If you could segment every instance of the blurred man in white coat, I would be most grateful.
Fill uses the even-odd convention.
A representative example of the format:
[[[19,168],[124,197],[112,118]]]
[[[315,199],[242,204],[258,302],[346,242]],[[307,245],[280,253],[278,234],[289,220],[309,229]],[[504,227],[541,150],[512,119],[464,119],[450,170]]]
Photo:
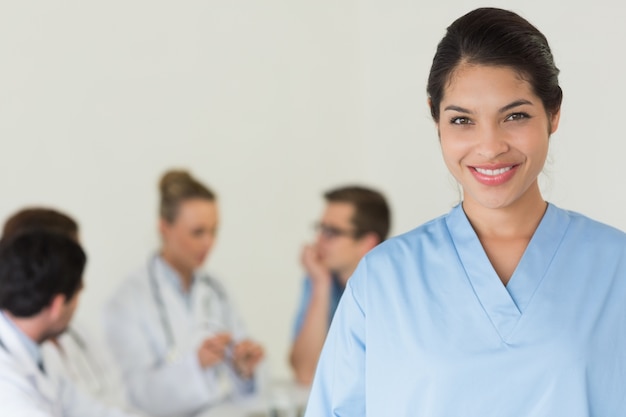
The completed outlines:
[[[72,321],[65,332],[59,337],[53,337],[41,345],[41,353],[48,372],[53,372],[69,380],[79,389],[83,390],[102,403],[128,410],[130,408],[125,399],[122,379],[114,360],[101,342],[94,335],[94,329],[77,322],[74,316]],[[31,231],[40,230],[62,234],[80,243],[78,222],[67,214],[53,208],[40,206],[22,208],[7,218],[2,231],[2,240],[11,239],[20,234]]]
[[[40,231],[34,231],[19,235],[12,239],[0,242],[0,415],[15,417],[84,417],[88,416],[107,417],[126,417],[130,414],[103,406],[76,389],[69,381],[46,372],[39,346],[48,339],[62,334],[67,327],[77,306],[79,295],[82,288],[82,277],[86,256],[80,246],[73,240],[63,235]]]

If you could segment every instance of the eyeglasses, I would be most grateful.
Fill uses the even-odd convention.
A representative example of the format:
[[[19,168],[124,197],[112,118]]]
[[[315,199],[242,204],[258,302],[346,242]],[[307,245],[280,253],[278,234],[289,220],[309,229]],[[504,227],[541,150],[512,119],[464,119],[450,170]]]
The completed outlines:
[[[314,227],[315,227],[316,232],[320,234],[323,238],[328,239],[333,239],[338,237],[345,236],[352,238],[358,237],[358,232],[354,230],[350,230],[342,229],[332,226],[321,223],[316,223]]]

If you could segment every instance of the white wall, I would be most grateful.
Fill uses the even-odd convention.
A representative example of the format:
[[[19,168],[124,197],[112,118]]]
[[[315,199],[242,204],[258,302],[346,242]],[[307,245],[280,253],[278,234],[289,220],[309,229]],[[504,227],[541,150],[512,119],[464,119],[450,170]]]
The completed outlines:
[[[301,244],[312,237],[311,226],[323,206],[319,193],[330,187],[353,181],[379,186],[389,195],[394,211],[394,233],[403,232],[449,209],[459,196],[441,161],[436,136],[425,102],[425,82],[436,45],[453,19],[483,3],[458,0],[433,4],[395,0],[293,2],[289,0],[188,2],[125,1],[3,2],[0,6],[0,219],[25,205],[42,204],[55,206],[79,218],[85,245],[90,257],[79,318],[98,327],[101,304],[127,272],[141,265],[158,245],[156,230],[157,179],[168,167],[186,167],[219,192],[222,212],[221,238],[207,265],[227,283],[253,333],[267,346],[275,377],[289,376],[286,359],[301,275],[298,259]],[[571,4],[565,8],[543,1],[533,0],[523,3],[491,3],[516,10],[537,25],[549,38],[560,69],[565,98],[561,127],[553,137],[552,161],[545,184],[547,199],[625,229],[622,160],[626,150],[620,100],[626,93],[622,53],[626,30],[619,0],[598,0],[593,7]]]

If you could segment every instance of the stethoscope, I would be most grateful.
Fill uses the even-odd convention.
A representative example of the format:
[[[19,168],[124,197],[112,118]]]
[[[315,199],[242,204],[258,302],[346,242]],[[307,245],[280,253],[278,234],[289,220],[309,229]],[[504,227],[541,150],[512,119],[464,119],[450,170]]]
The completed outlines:
[[[173,327],[168,315],[166,303],[164,301],[156,275],[156,262],[160,255],[156,254],[150,258],[148,265],[148,278],[150,285],[152,296],[158,313],[160,325],[166,340],[167,348],[166,361],[169,362],[175,361],[178,357],[178,353],[176,347],[176,342],[174,334]],[[222,302],[226,300],[226,296],[223,290],[213,280],[209,275],[203,273],[196,277],[198,283],[205,285],[212,290]],[[223,329],[228,328],[224,323],[215,323],[219,329]],[[225,304],[221,303],[223,309]],[[224,309],[223,313],[228,313]]]
[[[72,327],[68,327],[66,333],[77,347],[80,354],[76,356],[72,362],[76,365],[76,373],[80,375],[82,380],[95,392],[101,392],[104,388],[103,377],[105,374],[102,368],[88,353],[88,347],[83,337],[74,329]],[[82,360],[78,360],[79,357]]]

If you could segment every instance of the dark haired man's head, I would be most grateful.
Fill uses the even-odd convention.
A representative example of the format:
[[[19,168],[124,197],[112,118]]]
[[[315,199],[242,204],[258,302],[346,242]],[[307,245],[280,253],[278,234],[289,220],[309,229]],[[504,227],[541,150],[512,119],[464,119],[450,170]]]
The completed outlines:
[[[318,225],[318,235],[316,244],[320,258],[324,265],[332,271],[345,279],[349,277],[363,255],[385,239],[389,233],[390,223],[390,209],[383,195],[377,191],[368,188],[357,186],[348,186],[331,190],[325,193],[324,197],[327,203],[326,208]]]
[[[45,338],[54,336],[64,331],[68,324],[76,306],[79,292],[82,287],[82,276],[86,261],[86,256],[79,244],[74,240],[61,234],[38,230],[21,233],[10,239],[2,239],[0,246],[0,309],[19,319],[26,319],[36,317],[49,309],[53,311],[48,326],[44,333]]]
[[[358,186],[347,186],[327,191],[324,195],[327,203],[345,203],[351,205],[354,209],[351,221],[357,238],[369,233],[373,233],[377,236],[379,243],[383,241],[387,238],[390,227],[390,210],[385,198],[380,192],[369,188]]]

